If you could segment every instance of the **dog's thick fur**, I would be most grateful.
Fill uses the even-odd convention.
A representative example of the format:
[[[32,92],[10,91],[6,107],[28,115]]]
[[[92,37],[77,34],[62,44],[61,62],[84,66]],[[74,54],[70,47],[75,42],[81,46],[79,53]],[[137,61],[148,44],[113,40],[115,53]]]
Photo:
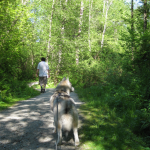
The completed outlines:
[[[67,130],[65,131],[70,131],[72,128],[73,130],[75,142],[75,145],[77,145],[79,144],[78,131],[78,113],[76,109],[74,100],[70,97],[70,92],[74,90],[74,89],[69,81],[69,79],[63,78],[63,80],[57,85],[55,93],[51,96],[50,101],[50,105],[52,110],[54,114],[54,124],[55,128],[54,131],[55,133],[57,129],[58,136],[57,143],[57,145],[60,145],[62,140],[62,129]]]
[[[74,91],[74,89],[71,84],[68,77],[67,79],[64,77],[61,82],[57,85],[56,90],[56,91],[60,92],[63,91],[67,93],[68,93],[69,96],[71,94],[69,93]]]

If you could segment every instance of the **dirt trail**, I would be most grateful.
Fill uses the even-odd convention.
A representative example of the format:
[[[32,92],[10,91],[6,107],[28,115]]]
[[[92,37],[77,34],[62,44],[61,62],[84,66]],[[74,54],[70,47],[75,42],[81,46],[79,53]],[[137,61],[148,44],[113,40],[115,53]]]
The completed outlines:
[[[53,94],[54,90],[55,89],[47,89],[46,93],[43,93],[38,96],[37,97],[22,101],[19,102],[14,106],[6,110],[0,112],[0,150],[55,150],[56,133],[55,135],[53,132],[53,115],[51,111],[50,110],[49,99],[52,94]],[[70,150],[77,149],[79,148],[75,148],[73,138],[72,132],[70,132],[68,137],[67,138],[63,138],[62,144],[63,145],[57,149],[66,150]],[[78,107],[82,104],[78,98],[77,94],[73,92],[71,96],[75,101]],[[81,125],[81,120],[82,120],[79,116],[79,128]]]

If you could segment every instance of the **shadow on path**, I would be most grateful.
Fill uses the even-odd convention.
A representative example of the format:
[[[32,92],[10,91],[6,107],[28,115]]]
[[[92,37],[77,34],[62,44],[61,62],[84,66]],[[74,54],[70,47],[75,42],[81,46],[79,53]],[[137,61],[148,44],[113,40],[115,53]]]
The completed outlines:
[[[54,90],[55,89],[47,89],[46,93],[41,94],[37,97],[22,101],[18,102],[15,106],[11,107],[10,108],[0,112],[0,150],[28,150],[32,149],[47,150],[54,150],[55,146],[56,134],[53,133],[53,115],[51,111],[50,110],[49,99],[52,94],[53,94]],[[68,134],[70,135],[66,138],[64,133],[63,132],[64,137],[62,143],[61,150],[66,149],[70,150],[75,149],[72,131]],[[78,98],[76,93],[71,93],[71,97],[77,102],[77,107],[81,104]]]

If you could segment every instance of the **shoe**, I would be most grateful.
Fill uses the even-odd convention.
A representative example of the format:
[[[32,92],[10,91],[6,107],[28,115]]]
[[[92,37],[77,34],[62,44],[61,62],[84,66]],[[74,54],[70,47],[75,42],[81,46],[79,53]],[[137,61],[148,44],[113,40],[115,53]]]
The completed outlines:
[[[41,85],[41,93],[43,93],[43,89]]]
[[[41,89],[41,93],[45,93],[45,89]]]

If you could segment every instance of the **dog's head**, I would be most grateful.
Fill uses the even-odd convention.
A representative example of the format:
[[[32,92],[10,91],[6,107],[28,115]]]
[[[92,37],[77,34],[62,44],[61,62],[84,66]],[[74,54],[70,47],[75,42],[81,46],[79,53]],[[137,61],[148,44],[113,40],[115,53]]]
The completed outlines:
[[[71,81],[70,83],[68,76],[66,80],[66,77],[64,77],[61,82],[57,85],[56,90],[60,91],[60,90],[64,91],[68,93],[69,96],[71,91],[72,93],[74,90],[74,88],[72,86]]]

